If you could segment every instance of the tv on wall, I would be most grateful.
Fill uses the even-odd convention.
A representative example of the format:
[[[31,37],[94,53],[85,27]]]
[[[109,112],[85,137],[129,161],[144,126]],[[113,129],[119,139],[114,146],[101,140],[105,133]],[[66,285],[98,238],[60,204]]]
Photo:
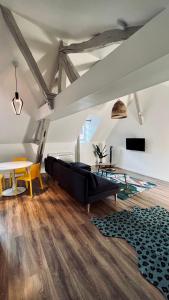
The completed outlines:
[[[145,151],[145,138],[126,138],[126,149],[129,150],[141,151]]]

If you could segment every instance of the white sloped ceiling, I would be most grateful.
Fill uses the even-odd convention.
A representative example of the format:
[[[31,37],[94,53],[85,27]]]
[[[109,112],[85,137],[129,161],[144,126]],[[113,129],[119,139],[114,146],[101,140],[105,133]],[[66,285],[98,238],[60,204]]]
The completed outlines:
[[[0,46],[0,129],[0,143],[13,143],[30,142],[33,136],[34,131],[36,127],[35,114],[37,108],[44,103],[44,97],[30,71],[26,63],[4,21],[1,12],[0,15],[0,37],[1,41]],[[53,67],[53,63],[56,59],[57,55],[58,43],[56,38],[45,32],[35,25],[20,17],[15,15],[18,24],[32,52],[47,83],[49,82],[51,73]],[[18,88],[20,95],[24,102],[23,111],[21,116],[16,116],[13,111],[11,103],[12,98],[14,97],[15,87],[14,68],[12,64],[13,60],[17,61],[19,65],[17,69],[18,84]]]
[[[168,0],[161,0],[157,1],[151,0],[118,0],[108,0],[105,6],[105,1],[98,0],[82,1],[66,0],[61,1],[45,0],[38,1],[30,0],[0,0],[0,3],[6,6],[15,12],[15,18],[35,58],[47,84],[49,83],[53,68],[57,57],[58,45],[58,38],[63,38],[66,42],[83,40],[99,32],[112,28],[117,27],[117,18],[123,18],[131,25],[142,24],[151,18],[158,12],[164,9],[168,5]],[[7,27],[0,12],[0,114],[0,144],[13,143],[31,142],[37,124],[35,120],[35,114],[37,110],[44,102],[44,97],[30,71],[25,61]],[[73,141],[77,136],[84,121],[91,112],[86,111],[52,122],[50,126],[48,138],[48,142],[67,141]],[[111,52],[117,45],[112,46],[85,54],[72,54],[71,58],[81,74],[87,71],[91,66]],[[15,90],[14,71],[12,64],[13,59],[19,62],[18,74],[19,92],[24,102],[23,113],[19,117],[14,114],[11,105],[11,101],[14,95]],[[100,136],[100,132],[96,134]]]

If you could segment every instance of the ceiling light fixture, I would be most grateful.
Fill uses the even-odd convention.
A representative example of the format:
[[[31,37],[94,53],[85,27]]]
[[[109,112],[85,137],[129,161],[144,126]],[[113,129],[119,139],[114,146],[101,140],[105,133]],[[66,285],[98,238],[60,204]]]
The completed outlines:
[[[16,87],[15,96],[12,100],[12,106],[16,115],[20,115],[22,110],[23,104],[23,100],[20,98],[19,93],[17,89],[17,76],[16,69],[18,66],[17,62],[13,62],[13,64],[15,71],[15,77]]]
[[[114,105],[112,109],[111,118],[114,119],[118,119],[127,118],[127,109],[125,104],[120,100],[118,100]]]

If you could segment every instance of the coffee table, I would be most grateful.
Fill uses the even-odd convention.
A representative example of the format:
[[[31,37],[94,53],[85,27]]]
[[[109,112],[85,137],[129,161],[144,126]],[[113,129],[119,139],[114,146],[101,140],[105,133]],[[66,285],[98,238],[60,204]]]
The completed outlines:
[[[99,167],[98,172],[101,172],[102,177],[103,176],[105,172],[106,176],[106,178],[108,174],[112,174],[111,173],[116,171],[116,169],[114,168],[100,168]]]
[[[12,188],[7,189],[2,192],[2,196],[15,196],[24,192],[25,192],[26,188],[24,187],[17,187],[15,175],[15,170],[17,169],[24,168],[28,168],[34,163],[30,161],[18,161],[16,162],[8,162],[0,163],[0,171],[4,172],[5,171],[10,171],[12,174]]]
[[[101,163],[103,164],[97,164],[96,166],[98,169],[98,173],[99,171],[99,170],[108,169],[114,168],[115,166],[116,165],[109,164],[105,164]]]
[[[123,175],[124,177],[124,181],[126,186],[125,189],[127,189],[128,188],[127,175],[126,173],[120,172],[115,172],[111,175],[113,176],[114,175]]]
[[[126,173],[122,172],[116,172],[115,173],[116,169],[110,168],[105,169],[103,168],[104,169],[99,169],[98,172],[101,172],[101,176],[103,176],[105,172],[106,176],[106,177],[110,174],[111,176],[118,175],[122,175],[124,176],[124,180],[126,187],[125,186],[126,190],[128,188],[127,175]]]

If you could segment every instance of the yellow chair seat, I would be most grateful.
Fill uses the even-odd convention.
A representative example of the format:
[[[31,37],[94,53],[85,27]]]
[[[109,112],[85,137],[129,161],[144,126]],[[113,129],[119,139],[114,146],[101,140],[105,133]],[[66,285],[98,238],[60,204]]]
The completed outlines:
[[[28,173],[22,176],[17,177],[16,180],[19,181],[24,181],[26,182],[26,186],[28,189],[28,181],[30,185],[30,194],[31,198],[33,196],[32,189],[32,181],[37,178],[38,178],[40,183],[41,189],[43,189],[42,176],[41,178],[40,169],[40,163],[35,164],[31,165],[30,169],[29,169]]]
[[[0,175],[0,194],[2,194],[3,189],[5,186],[5,179],[3,175],[1,173]]]
[[[25,168],[19,168],[21,169],[16,169],[15,171],[15,175],[18,175],[22,176],[23,175],[27,175],[27,169]],[[12,159],[13,162],[22,161],[27,161],[27,158],[25,157],[16,157]],[[10,185],[12,185],[12,174],[10,174]]]
[[[31,179],[31,177],[27,174],[24,176],[25,175],[17,177],[16,179],[22,181],[30,181]]]

